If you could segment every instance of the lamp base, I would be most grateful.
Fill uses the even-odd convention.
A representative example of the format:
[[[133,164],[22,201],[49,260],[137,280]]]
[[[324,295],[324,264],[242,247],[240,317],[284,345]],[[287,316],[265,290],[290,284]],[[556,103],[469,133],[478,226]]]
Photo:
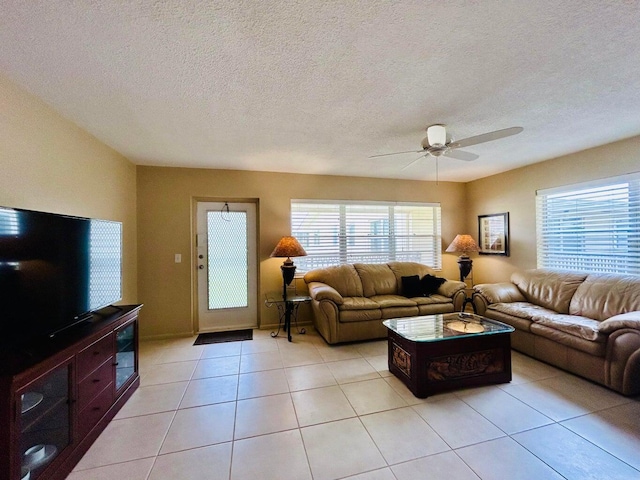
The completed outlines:
[[[291,259],[287,258],[281,266],[281,269],[283,277],[283,299],[286,300],[287,296],[287,286],[291,284],[295,275],[296,267]]]
[[[460,274],[460,281],[464,282],[466,277],[469,275],[472,269],[472,261],[469,257],[465,255],[461,255],[457,261],[459,266]]]

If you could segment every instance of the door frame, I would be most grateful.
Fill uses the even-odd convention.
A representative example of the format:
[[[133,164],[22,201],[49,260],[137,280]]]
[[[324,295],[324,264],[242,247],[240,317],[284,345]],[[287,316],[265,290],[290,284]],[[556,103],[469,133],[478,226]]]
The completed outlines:
[[[259,240],[260,236],[260,204],[258,198],[214,197],[208,197],[194,196],[191,200],[191,232],[190,246],[191,252],[190,256],[191,272],[191,326],[192,334],[196,334],[198,330],[199,320],[198,295],[198,280],[197,219],[197,206],[199,202],[236,203],[251,203],[255,205],[256,213],[255,237],[256,243],[256,279],[257,283],[256,294],[256,316],[257,328],[260,328],[261,320],[260,288],[260,244]]]

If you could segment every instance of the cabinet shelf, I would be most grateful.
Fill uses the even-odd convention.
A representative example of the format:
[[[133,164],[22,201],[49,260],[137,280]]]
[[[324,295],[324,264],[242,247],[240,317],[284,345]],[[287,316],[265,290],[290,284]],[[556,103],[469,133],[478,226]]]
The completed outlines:
[[[57,411],[69,409],[68,397],[61,397],[47,398],[45,397],[39,406],[21,415],[22,434],[31,432],[35,430],[43,430],[46,428],[37,428],[44,423],[49,422],[52,417],[60,418],[56,415]]]

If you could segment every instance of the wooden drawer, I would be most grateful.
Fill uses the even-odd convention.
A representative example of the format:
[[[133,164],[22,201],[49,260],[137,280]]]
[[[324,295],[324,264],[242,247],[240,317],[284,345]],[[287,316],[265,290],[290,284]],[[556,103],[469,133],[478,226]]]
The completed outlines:
[[[85,408],[80,410],[78,417],[78,424],[77,428],[78,432],[78,438],[84,438],[89,432],[107,412],[113,403],[113,385],[111,381]]]
[[[81,411],[88,404],[109,384],[113,381],[113,357],[109,357],[105,362],[81,381],[78,385],[78,407]]]
[[[110,357],[113,355],[114,347],[114,334],[112,332],[98,340],[80,352],[77,357],[78,380],[82,380],[88,375],[101,365]]]

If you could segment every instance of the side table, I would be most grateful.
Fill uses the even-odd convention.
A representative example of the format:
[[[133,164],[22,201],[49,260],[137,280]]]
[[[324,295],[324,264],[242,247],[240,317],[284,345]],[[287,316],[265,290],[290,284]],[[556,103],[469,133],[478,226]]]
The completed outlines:
[[[276,306],[278,310],[279,318],[278,330],[270,333],[272,337],[278,337],[281,328],[286,332],[288,341],[292,342],[291,331],[291,320],[295,322],[298,333],[303,334],[307,332],[304,328],[300,329],[297,325],[297,317],[299,306],[304,303],[310,303],[312,297],[301,295],[297,295],[287,296],[285,301],[281,293],[269,293],[265,295],[265,305],[268,307]]]

